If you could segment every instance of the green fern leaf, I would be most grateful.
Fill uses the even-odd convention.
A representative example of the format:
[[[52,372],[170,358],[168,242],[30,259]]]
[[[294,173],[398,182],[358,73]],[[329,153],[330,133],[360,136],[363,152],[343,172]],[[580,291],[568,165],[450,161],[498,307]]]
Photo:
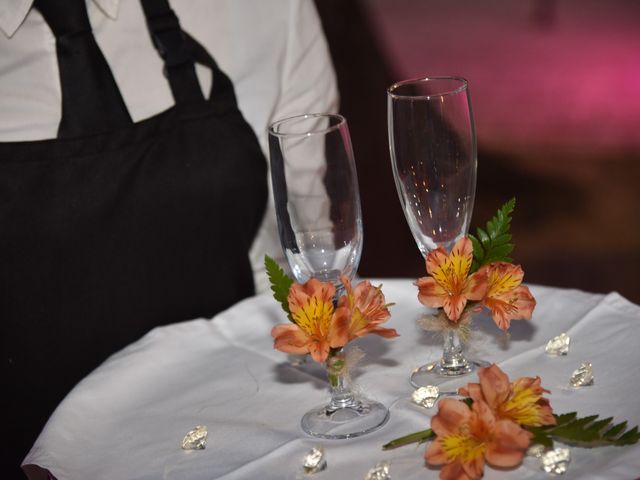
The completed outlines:
[[[509,232],[511,220],[511,215],[515,207],[516,198],[512,198],[501,207],[493,218],[487,222],[485,228],[477,228],[475,236],[469,234],[473,247],[473,260],[471,271],[475,271],[484,265],[493,262],[501,261],[506,262],[513,262],[512,258],[508,256],[513,250],[514,246],[511,242],[512,237]]]
[[[566,444],[589,448],[610,445],[623,446],[637,443],[640,439],[640,434],[637,426],[625,432],[627,421],[611,426],[612,417],[598,420],[598,415],[594,415],[576,419],[577,415],[573,412],[556,417],[557,425],[530,429],[534,435],[534,443],[543,443],[537,440],[549,437]]]
[[[625,421],[613,426],[609,429],[603,434],[604,437],[610,439],[614,439],[618,437],[620,433],[626,429],[627,423],[626,421]]]
[[[288,302],[288,294],[293,281],[277,263],[276,261],[267,255],[265,255],[264,261],[267,274],[275,300],[280,303],[288,318],[293,323],[295,323],[290,312]]]

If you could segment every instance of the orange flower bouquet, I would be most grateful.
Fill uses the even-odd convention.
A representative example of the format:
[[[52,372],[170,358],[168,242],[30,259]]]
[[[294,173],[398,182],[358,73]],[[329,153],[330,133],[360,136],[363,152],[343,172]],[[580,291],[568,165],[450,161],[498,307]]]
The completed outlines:
[[[431,429],[405,436],[387,443],[382,449],[390,449],[416,442],[431,441],[424,454],[426,464],[433,466],[442,466],[440,476],[441,480],[476,480],[482,477],[485,464],[500,468],[514,468],[520,465],[527,450],[534,445],[540,445],[542,450],[553,447],[553,441],[557,440],[567,444],[588,447],[608,445],[629,445],[637,442],[640,438],[637,427],[625,432],[626,422],[611,425],[612,418],[597,420],[598,416],[578,418],[575,412],[557,416],[553,413],[549,400],[542,396],[549,391],[542,388],[540,377],[523,377],[511,382],[508,377],[496,364],[478,370],[479,383],[470,383],[458,390],[459,395],[466,398],[460,400],[448,398],[439,401],[438,412],[431,420]]]
[[[330,403],[312,410],[303,417],[302,428],[311,435],[326,438],[348,438],[369,432],[384,424],[388,418],[388,410],[384,405],[356,396],[351,390],[349,384],[349,370],[360,357],[359,350],[352,350],[352,354],[345,352],[344,347],[353,340],[371,333],[386,338],[398,337],[397,330],[381,327],[391,316],[381,286],[377,287],[365,280],[354,287],[346,276],[341,276],[340,295],[332,283],[312,278],[303,284],[295,283],[284,272],[273,259],[266,257],[265,262],[275,299],[279,301],[291,323],[274,325],[271,333],[274,340],[274,348],[285,353],[302,355],[309,354],[313,360],[326,366],[332,396]],[[355,422],[357,427],[350,426]]]
[[[536,302],[528,288],[522,284],[524,273],[521,267],[513,264],[509,255],[513,249],[509,232],[511,217],[515,204],[514,198],[500,208],[494,218],[486,224],[486,229],[478,228],[476,236],[471,235],[459,239],[448,254],[441,245],[426,256],[426,268],[428,275],[417,280],[418,298],[423,305],[440,310],[437,314],[424,316],[420,323],[425,329],[443,332],[445,339],[443,356],[439,362],[416,369],[411,380],[415,387],[426,384],[418,377],[426,373],[453,377],[471,372],[475,365],[464,357],[461,340],[468,338],[472,313],[488,309],[497,326],[504,331],[508,329],[512,320],[531,318]]]

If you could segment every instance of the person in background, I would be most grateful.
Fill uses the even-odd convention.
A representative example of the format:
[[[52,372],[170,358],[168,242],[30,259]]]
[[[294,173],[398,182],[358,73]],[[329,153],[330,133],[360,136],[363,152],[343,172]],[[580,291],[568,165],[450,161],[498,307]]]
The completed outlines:
[[[103,360],[158,325],[211,316],[268,285],[262,266],[264,254],[282,258],[267,172],[267,126],[275,120],[305,112],[336,112],[338,97],[335,75],[313,1],[309,0],[169,0],[81,0],[11,0],[0,5],[0,362],[4,396],[2,478],[19,478],[19,466],[52,411],[71,388]]]

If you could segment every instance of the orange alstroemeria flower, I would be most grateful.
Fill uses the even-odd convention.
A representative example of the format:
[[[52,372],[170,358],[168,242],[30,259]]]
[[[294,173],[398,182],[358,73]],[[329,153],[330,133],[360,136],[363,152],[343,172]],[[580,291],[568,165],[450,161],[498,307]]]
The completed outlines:
[[[335,287],[330,283],[321,282],[316,279],[311,279],[304,284],[293,284],[289,292],[288,299],[289,308],[295,324],[285,324],[277,325],[273,328],[271,333],[274,338],[274,348],[283,352],[294,354],[303,354],[310,353],[313,359],[318,362],[325,362],[331,348],[338,348],[344,346],[349,340],[349,330],[350,314],[349,309],[344,307],[334,308],[333,299],[335,295]]]
[[[541,397],[545,393],[549,393],[549,391],[541,387],[541,378],[522,377],[511,383],[508,377],[497,365],[493,364],[489,367],[480,369],[478,373],[480,383],[471,383],[459,389],[459,394],[471,397],[475,401],[485,402],[499,419],[508,419],[520,425],[527,426],[555,425],[556,421],[548,399]]]
[[[439,404],[438,414],[431,419],[431,427],[437,436],[425,451],[425,461],[432,465],[444,465],[440,473],[440,480],[476,480],[482,478],[485,462],[493,466],[505,468],[517,466],[521,461],[533,435],[510,420],[496,419],[490,408],[482,401],[474,402],[470,409],[463,401],[452,399],[443,399]]]
[[[375,287],[368,281],[362,281],[353,289],[350,281],[347,277],[342,276],[341,281],[345,287],[346,295],[341,298],[339,305],[349,309],[351,313],[351,317],[349,327],[349,340],[371,333],[387,338],[397,337],[398,335],[395,329],[383,328],[378,325],[387,321],[391,315],[388,309],[389,304],[386,304],[384,295],[380,287]]]
[[[484,299],[487,288],[486,275],[479,271],[469,276],[473,255],[473,248],[470,240],[465,237],[456,242],[450,254],[447,254],[443,247],[439,247],[429,253],[426,259],[426,269],[430,277],[423,277],[417,280],[419,291],[418,297],[420,302],[428,307],[437,308],[442,307],[450,321],[458,322],[468,300],[477,301]]]
[[[520,285],[524,276],[524,272],[520,266],[502,262],[495,262],[481,268],[478,272],[486,276],[488,287],[483,303],[491,312],[493,319],[498,327],[505,331],[509,328],[511,320],[522,319],[530,320],[536,303],[527,286]]]

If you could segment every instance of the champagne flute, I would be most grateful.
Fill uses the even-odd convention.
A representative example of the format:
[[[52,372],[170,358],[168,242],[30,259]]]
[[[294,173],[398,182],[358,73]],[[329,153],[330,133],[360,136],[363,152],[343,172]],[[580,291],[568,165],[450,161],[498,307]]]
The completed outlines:
[[[450,252],[456,242],[467,234],[472,214],[476,187],[477,155],[475,131],[468,82],[460,77],[426,77],[398,82],[388,88],[388,125],[390,152],[395,183],[406,219],[421,254],[425,257],[440,245]],[[442,358],[437,362],[419,367],[412,372],[411,383],[416,387],[434,383],[434,376],[449,377],[467,374],[473,370],[475,363],[464,356],[462,345],[455,329],[444,332],[445,340]]]
[[[331,283],[336,287],[336,302],[344,290],[339,278],[343,275],[351,279],[357,270],[361,253],[363,236],[359,193],[353,152],[346,118],[333,114],[304,114],[275,122],[269,129],[269,144],[273,190],[280,240],[288,263],[297,282],[303,283],[312,278]],[[387,421],[389,413],[384,405],[355,395],[349,387],[346,375],[330,375],[331,402],[313,409],[302,418],[302,429],[310,435],[325,438],[349,438],[365,434],[378,428]],[[336,354],[344,359],[344,351]]]

